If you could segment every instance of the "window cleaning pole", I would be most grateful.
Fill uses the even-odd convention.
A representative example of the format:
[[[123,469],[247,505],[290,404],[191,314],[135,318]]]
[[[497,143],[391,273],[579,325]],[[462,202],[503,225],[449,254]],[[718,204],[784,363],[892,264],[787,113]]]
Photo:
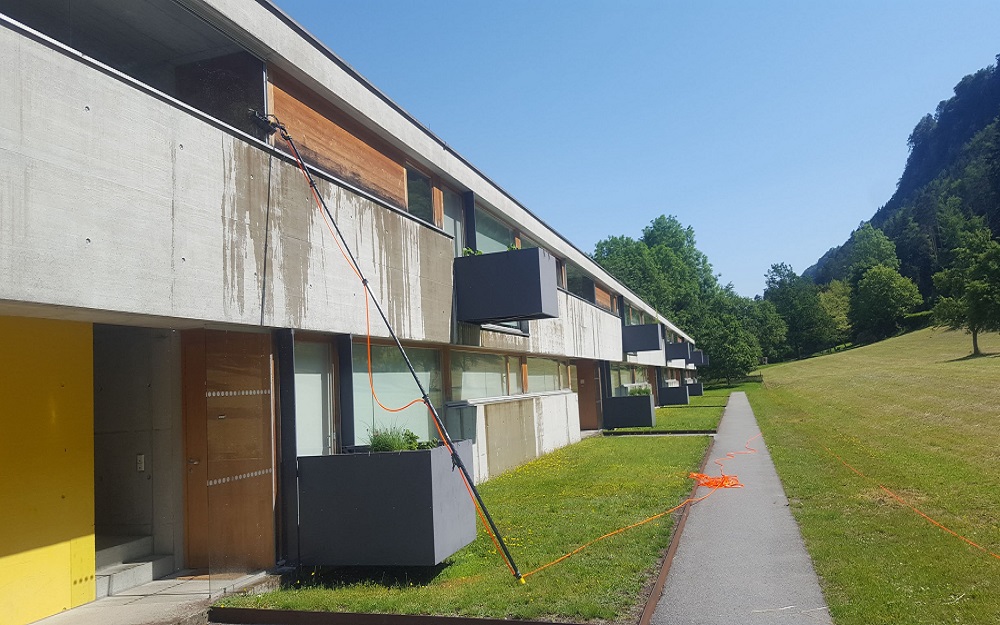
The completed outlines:
[[[470,474],[468,469],[457,452],[453,442],[437,410],[431,401],[394,329],[373,292],[360,266],[337,223],[333,217],[317,187],[316,183],[301,157],[294,141],[284,126],[272,115],[264,116],[250,108],[250,113],[263,130],[271,134],[278,132],[292,150],[299,167],[307,179],[308,183],[339,238],[352,265],[391,336],[420,392],[423,401],[428,408],[451,454],[454,465],[459,468],[468,488],[494,535],[506,559],[515,578],[524,583],[524,579],[518,569]]]

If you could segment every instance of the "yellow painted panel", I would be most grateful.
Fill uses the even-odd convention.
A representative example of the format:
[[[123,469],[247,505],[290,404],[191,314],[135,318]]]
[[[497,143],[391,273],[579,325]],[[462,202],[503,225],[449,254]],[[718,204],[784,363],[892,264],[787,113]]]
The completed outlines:
[[[94,600],[94,509],[93,350],[92,325],[84,323],[0,316],[0,499],[6,506],[0,518],[0,611],[6,624],[19,625]]]

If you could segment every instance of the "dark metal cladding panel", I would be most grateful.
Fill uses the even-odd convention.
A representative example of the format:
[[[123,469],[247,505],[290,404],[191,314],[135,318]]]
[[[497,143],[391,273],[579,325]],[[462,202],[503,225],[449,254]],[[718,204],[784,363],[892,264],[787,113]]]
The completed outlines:
[[[687,384],[688,394],[690,396],[703,396],[704,393],[703,388],[703,383],[699,382]]]
[[[681,343],[671,343],[667,344],[667,360],[682,359],[689,360],[691,356],[691,344],[686,342]]]
[[[433,450],[299,457],[299,531],[301,562],[307,565],[354,566],[435,566],[476,537],[475,512],[461,476],[445,446]],[[468,440],[455,444],[466,466],[472,464],[472,445]]]
[[[644,325],[637,325],[625,326],[622,328],[623,348],[623,352],[628,353],[632,353],[650,351],[661,351],[665,348],[660,324],[646,324]]]
[[[659,403],[661,406],[672,405],[685,405],[689,404],[688,385],[682,385],[677,387],[660,387],[658,395],[659,397]]]
[[[603,400],[603,429],[609,429],[632,427],[653,427],[655,423],[655,411],[652,395],[636,395],[638,396],[615,397],[608,397]]]
[[[558,307],[555,257],[542,248],[530,248],[519,250],[456,258],[454,262],[454,279],[458,321],[470,323],[483,323],[553,318],[558,317]]]

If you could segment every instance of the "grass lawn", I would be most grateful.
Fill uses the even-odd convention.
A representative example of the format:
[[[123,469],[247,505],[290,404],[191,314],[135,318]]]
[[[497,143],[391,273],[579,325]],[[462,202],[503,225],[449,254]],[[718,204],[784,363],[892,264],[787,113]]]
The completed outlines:
[[[968,358],[972,341],[964,333],[924,330],[877,344],[823,357],[768,368],[764,386],[746,388],[820,579],[836,625],[975,623],[1000,623],[1000,561],[934,526],[880,489],[881,483],[936,520],[993,552],[1000,553],[1000,337],[991,335],[980,338],[986,357]],[[836,454],[870,478],[853,473],[831,454]]]
[[[705,389],[703,396],[691,396],[689,405],[667,406],[656,408],[656,425],[652,428],[621,428],[613,432],[633,432],[638,433],[661,432],[687,432],[694,431],[710,433],[717,429],[728,398],[734,388]]]
[[[599,542],[568,559],[529,578],[524,586],[514,580],[481,527],[477,540],[436,570],[359,571],[346,569],[321,571],[317,583],[255,596],[239,596],[226,599],[220,605],[282,609],[417,614],[460,615],[519,619],[594,620],[634,623],[641,609],[643,587],[653,579],[661,552],[668,546],[674,520],[669,516]],[[642,520],[677,505],[689,494],[692,484],[687,474],[698,467],[710,440],[706,437],[591,437],[491,480],[481,486],[481,493],[524,574],[608,532]]]

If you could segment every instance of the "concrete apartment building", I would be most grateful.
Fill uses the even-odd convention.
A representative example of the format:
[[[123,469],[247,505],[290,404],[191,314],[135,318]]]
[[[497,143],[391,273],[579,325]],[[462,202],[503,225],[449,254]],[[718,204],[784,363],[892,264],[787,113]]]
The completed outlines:
[[[366,336],[371,333],[371,380],[384,406],[400,406],[420,395],[373,307],[367,323],[364,288],[343,255],[285,143],[253,120],[249,109],[276,116],[296,141],[323,197],[454,439],[469,439],[470,461],[477,482],[579,439],[582,432],[650,420],[654,404],[682,403],[699,390],[693,341],[386,97],[267,0],[0,0],[0,397],[0,494],[0,610],[5,622],[21,625],[112,593],[127,582],[111,576],[132,561],[156,577],[187,568],[219,578],[305,560],[298,542],[318,533],[302,521],[317,495],[299,483],[300,459],[342,456],[367,442],[370,431],[389,426],[407,427],[424,440],[438,437],[423,405],[388,413],[371,397]],[[358,538],[322,532],[333,547]],[[628,395],[636,387],[651,387],[652,398]]]

